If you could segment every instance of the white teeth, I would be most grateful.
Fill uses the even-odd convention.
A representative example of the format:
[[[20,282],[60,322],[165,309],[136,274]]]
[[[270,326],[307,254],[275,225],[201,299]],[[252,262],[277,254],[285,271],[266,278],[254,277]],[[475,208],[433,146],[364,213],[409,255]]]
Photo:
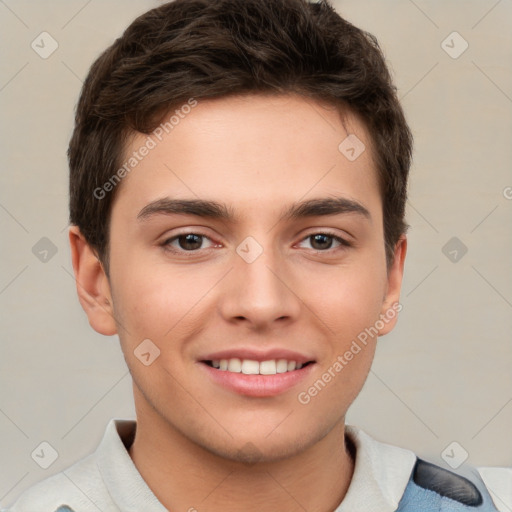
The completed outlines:
[[[257,361],[251,360],[244,360],[242,363],[242,373],[249,375],[252,374],[259,374],[260,366],[260,365]]]
[[[242,373],[248,375],[272,375],[284,373],[300,369],[305,365],[302,364],[297,364],[294,360],[289,361],[285,359],[272,360],[268,360],[260,362],[254,360],[235,358],[210,361],[212,366],[222,371],[227,371],[235,373]]]
[[[228,368],[227,368],[229,372],[240,373],[242,370],[242,364],[241,360],[237,358],[232,358],[234,359],[230,359],[228,364]]]
[[[277,361],[277,365],[276,369],[277,373],[283,373],[287,372],[288,366],[288,361],[284,359],[280,359]]]
[[[276,373],[276,361],[274,360],[267,360],[269,361],[264,361],[259,364],[259,373],[263,375],[275,375]]]

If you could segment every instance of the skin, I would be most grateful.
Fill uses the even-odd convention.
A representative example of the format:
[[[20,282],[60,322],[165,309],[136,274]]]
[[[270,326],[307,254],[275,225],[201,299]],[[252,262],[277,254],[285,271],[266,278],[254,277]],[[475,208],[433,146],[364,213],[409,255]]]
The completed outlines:
[[[170,510],[247,511],[276,510],[332,511],[341,503],[352,477],[354,462],[344,442],[345,413],[362,388],[373,359],[377,338],[370,338],[366,346],[305,406],[297,400],[298,393],[305,391],[350,347],[353,340],[398,302],[406,250],[405,234],[396,245],[393,265],[386,267],[381,200],[369,136],[359,117],[345,110],[343,122],[336,108],[294,95],[253,95],[202,101],[123,179],[113,205],[110,232],[110,277],[76,226],[69,231],[78,295],[92,327],[103,335],[117,334],[132,377],[138,429],[129,453],[142,476],[162,504]],[[211,380],[197,359],[206,354],[235,346],[259,350],[278,347],[298,351],[315,361],[306,378],[293,388],[274,397],[249,397],[227,390]],[[137,215],[147,204],[167,196],[180,199],[208,199],[225,203],[238,216],[232,221],[187,215],[156,214],[139,221]],[[369,217],[356,213],[279,220],[283,209],[295,202],[336,196],[353,200],[367,209]],[[365,143],[366,150],[352,163],[337,148],[350,132]],[[163,246],[164,242],[184,231],[205,235],[193,254],[176,240],[170,242],[175,254]],[[248,235],[254,238],[264,250],[254,262],[248,264],[235,250]],[[133,353],[144,339],[150,339],[160,349],[160,356],[146,367]],[[312,235],[327,231],[352,243],[346,247],[331,239],[317,244]],[[126,149],[127,156],[145,143],[146,135],[137,134]],[[378,333],[386,334],[395,326],[396,315]]]

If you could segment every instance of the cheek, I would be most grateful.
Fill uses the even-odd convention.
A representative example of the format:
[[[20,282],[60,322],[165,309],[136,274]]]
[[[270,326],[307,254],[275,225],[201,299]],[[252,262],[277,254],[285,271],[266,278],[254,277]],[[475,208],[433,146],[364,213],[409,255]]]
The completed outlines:
[[[307,297],[306,301],[308,308],[320,318],[328,329],[329,335],[337,340],[337,344],[345,344],[367,328],[373,325],[379,317],[385,290],[385,271],[376,266],[374,269],[370,262],[361,265],[336,268],[332,268],[322,275],[317,275],[315,279],[304,284],[302,296]]]
[[[123,345],[132,347],[147,338],[153,340],[162,352],[174,340],[189,336],[195,331],[194,320],[199,308],[203,309],[205,304],[204,297],[217,281],[218,277],[195,271],[185,267],[170,272],[168,266],[157,266],[125,261],[123,266],[117,267],[117,274],[112,277],[112,287],[116,318],[121,325],[120,335]],[[178,349],[177,345],[173,343],[173,350]]]
[[[380,294],[376,292],[375,281],[371,277],[367,281],[359,279],[353,283],[348,279],[334,280],[325,293],[310,296],[310,303],[320,305],[321,309],[317,310],[323,324],[328,326],[328,340],[317,372],[298,393],[297,400],[302,405],[306,405],[312,415],[321,415],[327,423],[338,420],[340,415],[344,413],[355,399],[364,385],[374,357],[377,339],[372,329],[379,317],[381,303]]]

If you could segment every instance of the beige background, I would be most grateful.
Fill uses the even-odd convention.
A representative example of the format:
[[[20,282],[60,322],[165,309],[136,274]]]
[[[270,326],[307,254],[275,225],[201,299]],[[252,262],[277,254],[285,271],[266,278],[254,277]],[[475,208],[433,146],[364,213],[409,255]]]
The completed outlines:
[[[512,465],[512,396],[512,264],[512,199],[512,3],[508,1],[346,0],[333,3],[344,17],[378,37],[392,68],[415,139],[415,155],[408,207],[409,247],[402,301],[404,307],[397,330],[380,340],[373,371],[347,418],[380,440],[408,448],[446,468],[441,453],[456,440],[454,455],[459,458],[465,449],[473,465]],[[0,229],[2,241],[0,287],[2,334],[0,349],[0,504],[6,505],[31,484],[62,469],[94,450],[110,417],[134,417],[131,383],[116,337],[104,338],[91,330],[76,298],[67,241],[67,165],[65,153],[71,132],[74,106],[83,80],[94,58],[139,14],[159,3],[154,1],[86,0],[46,1],[0,0],[0,20],[2,72],[0,77],[1,145]],[[60,455],[48,469],[39,468],[30,455],[43,440],[49,442]],[[60,46],[48,59],[42,59],[30,46],[42,31],[48,31]],[[455,30],[469,43],[467,50],[454,60],[440,45]],[[46,262],[40,261],[31,250],[42,237],[50,239],[58,252]],[[441,249],[454,236],[467,247],[467,254],[453,263]],[[458,51],[463,40],[452,38],[447,42]]]

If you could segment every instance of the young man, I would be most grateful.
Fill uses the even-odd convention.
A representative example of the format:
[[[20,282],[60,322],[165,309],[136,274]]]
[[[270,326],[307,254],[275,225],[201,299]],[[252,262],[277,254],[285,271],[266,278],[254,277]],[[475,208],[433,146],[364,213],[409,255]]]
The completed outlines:
[[[79,298],[93,329],[105,335],[117,334],[132,377],[137,421],[111,420],[96,452],[27,491],[9,510],[13,512],[116,511],[330,511],[505,510],[503,503],[494,503],[485,484],[499,495],[511,477],[507,469],[486,473],[486,482],[469,466],[457,474],[420,460],[408,450],[377,442],[356,427],[344,425],[346,412],[360,391],[370,369],[378,337],[391,331],[397,320],[406,244],[404,213],[412,140],[376,39],[342,20],[328,4],[297,0],[176,0],[140,16],[91,67],[77,109],[75,130],[69,147],[71,208],[70,242]]]

